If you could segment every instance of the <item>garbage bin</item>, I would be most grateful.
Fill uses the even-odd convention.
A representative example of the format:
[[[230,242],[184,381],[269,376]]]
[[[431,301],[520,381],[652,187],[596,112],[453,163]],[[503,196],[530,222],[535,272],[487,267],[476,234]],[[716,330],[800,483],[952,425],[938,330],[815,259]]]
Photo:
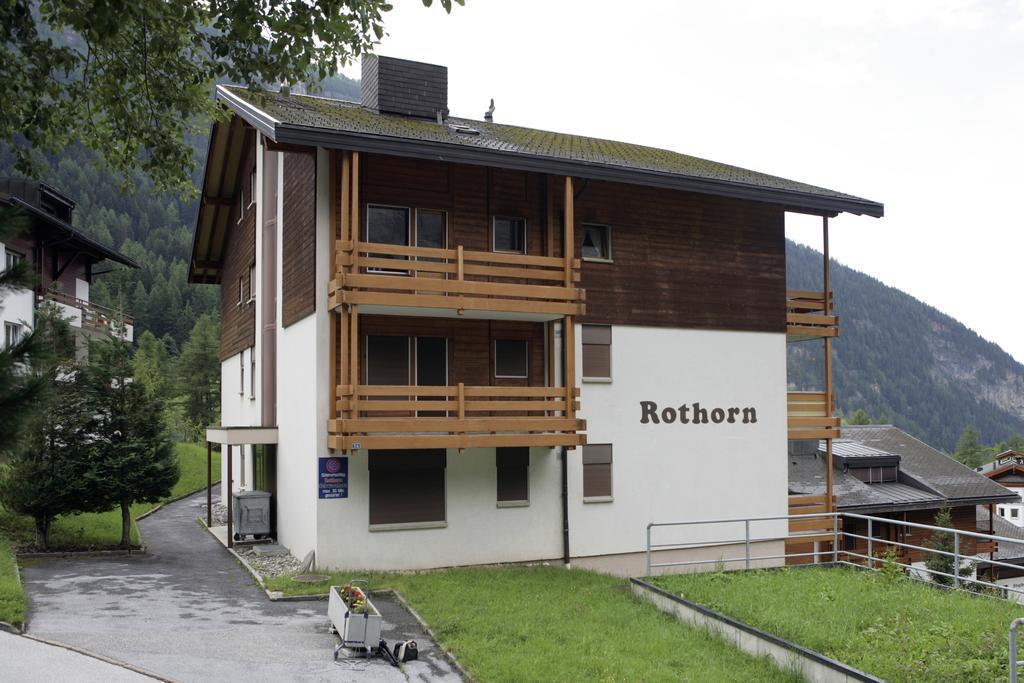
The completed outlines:
[[[249,535],[259,538],[270,535],[270,493],[265,491],[240,491],[233,493],[233,512],[234,540],[240,540]]]

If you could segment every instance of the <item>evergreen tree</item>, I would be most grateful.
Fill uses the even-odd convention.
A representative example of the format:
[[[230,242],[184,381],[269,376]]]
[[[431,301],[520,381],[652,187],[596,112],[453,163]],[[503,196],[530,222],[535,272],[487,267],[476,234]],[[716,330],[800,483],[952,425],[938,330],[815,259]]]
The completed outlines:
[[[45,305],[38,310],[34,340],[41,350],[22,371],[42,381],[48,389],[33,399],[33,407],[18,425],[25,436],[16,442],[12,457],[7,467],[0,469],[0,501],[10,510],[33,517],[39,550],[49,548],[49,533],[53,519],[62,514],[97,510],[104,502],[97,498],[95,483],[90,470],[90,415],[78,372],[74,366],[74,341],[67,323],[62,321],[55,307]]]
[[[847,420],[847,424],[852,425],[867,425],[872,424],[870,416],[864,409],[856,409]]]
[[[954,584],[953,573],[960,577],[969,576],[973,573],[975,566],[974,562],[961,562],[960,566],[956,566],[956,559],[952,555],[955,549],[954,534],[950,532],[940,531],[935,531],[925,543],[926,547],[951,555],[930,553],[925,563],[927,569],[936,572],[942,572],[950,576],[931,574],[931,580],[941,585],[950,586]],[[950,507],[944,506],[936,513],[935,526],[946,528],[953,528]]]
[[[958,461],[969,467],[974,468],[978,467],[988,460],[988,450],[979,443],[980,434],[974,426],[969,425],[963,430],[953,457]]]
[[[220,390],[219,327],[212,317],[203,314],[196,322],[187,341],[182,348],[178,365],[181,390],[185,397],[185,411],[195,437],[207,426],[216,423],[219,414]]]
[[[125,341],[112,337],[91,344],[89,362],[85,371],[89,413],[92,417],[90,427],[92,450],[91,473],[98,485],[98,492],[109,506],[120,506],[122,525],[121,547],[129,547],[131,540],[131,505],[138,502],[153,503],[169,495],[180,474],[173,445],[166,433],[163,414],[164,406],[160,399],[150,395],[142,381],[134,381],[130,347]]]
[[[132,359],[133,373],[134,378],[145,388],[147,395],[163,400],[170,398],[175,390],[174,373],[172,361],[164,342],[153,335],[150,331],[146,329],[138,339],[136,351]]]

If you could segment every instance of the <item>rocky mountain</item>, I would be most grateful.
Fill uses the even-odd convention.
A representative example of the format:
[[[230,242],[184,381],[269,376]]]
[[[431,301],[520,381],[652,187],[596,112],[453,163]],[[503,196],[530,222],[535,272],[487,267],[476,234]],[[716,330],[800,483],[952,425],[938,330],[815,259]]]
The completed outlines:
[[[874,421],[892,423],[936,447],[952,452],[964,427],[974,424],[985,443],[995,443],[1024,432],[1024,365],[953,318],[899,290],[833,261],[832,280],[841,332],[833,347],[835,389],[840,410],[847,416],[859,408],[867,411]],[[821,342],[814,341],[789,344],[789,381],[792,389],[812,390],[821,388]],[[821,289],[821,253],[787,241],[787,278],[790,289]]]

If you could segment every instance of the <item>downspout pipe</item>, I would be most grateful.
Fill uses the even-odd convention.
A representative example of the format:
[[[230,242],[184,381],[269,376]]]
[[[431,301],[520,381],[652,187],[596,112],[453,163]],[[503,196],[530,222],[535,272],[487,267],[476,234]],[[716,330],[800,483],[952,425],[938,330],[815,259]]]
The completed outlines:
[[[571,568],[570,553],[570,531],[568,509],[568,450],[564,445],[560,449],[562,512],[563,563],[566,569]],[[562,364],[562,385],[565,386],[567,379],[567,374],[564,361]],[[567,336],[563,328],[563,345]]]

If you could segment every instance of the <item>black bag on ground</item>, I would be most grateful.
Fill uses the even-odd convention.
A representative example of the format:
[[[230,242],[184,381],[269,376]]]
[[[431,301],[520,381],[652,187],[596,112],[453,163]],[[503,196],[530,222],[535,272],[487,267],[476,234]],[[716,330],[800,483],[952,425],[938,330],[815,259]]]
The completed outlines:
[[[396,660],[402,662],[406,662],[418,659],[418,650],[416,641],[410,640],[401,642],[395,643],[393,651]]]

